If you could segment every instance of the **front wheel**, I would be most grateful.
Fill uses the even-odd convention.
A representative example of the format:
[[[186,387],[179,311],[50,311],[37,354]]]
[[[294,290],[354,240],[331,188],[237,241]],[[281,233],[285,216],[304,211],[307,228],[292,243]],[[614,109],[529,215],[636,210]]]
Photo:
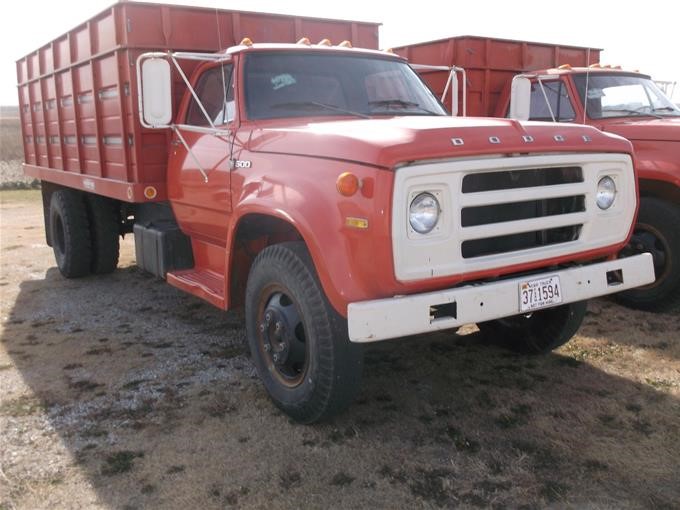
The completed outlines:
[[[329,304],[319,282],[310,256],[302,242],[289,242],[266,247],[254,261],[248,277],[245,307],[246,329],[252,357],[269,396],[278,407],[298,422],[311,423],[326,419],[340,412],[349,406],[359,387],[363,363],[362,347],[349,342],[346,322]]]
[[[502,345],[519,352],[530,354],[538,354],[550,352],[569,341],[575,334],[581,325],[585,316],[587,305],[587,301],[581,301],[534,312],[530,314],[515,316],[481,323],[477,324],[481,332],[494,343]]]

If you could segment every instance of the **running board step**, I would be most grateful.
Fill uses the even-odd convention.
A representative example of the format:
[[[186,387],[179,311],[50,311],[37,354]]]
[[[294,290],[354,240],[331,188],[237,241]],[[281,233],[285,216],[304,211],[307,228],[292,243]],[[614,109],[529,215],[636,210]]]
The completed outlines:
[[[224,277],[218,273],[205,269],[191,269],[168,272],[166,278],[169,284],[191,294],[201,298],[209,302],[220,309],[225,309],[226,305],[225,297],[224,293],[225,289],[225,284]]]

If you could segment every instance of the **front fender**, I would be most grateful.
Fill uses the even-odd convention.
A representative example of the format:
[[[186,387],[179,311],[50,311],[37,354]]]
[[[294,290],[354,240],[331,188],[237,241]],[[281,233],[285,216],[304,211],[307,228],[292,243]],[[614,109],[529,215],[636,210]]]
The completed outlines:
[[[659,181],[670,184],[680,189],[680,142],[670,141],[636,140],[633,143],[635,150],[637,171],[640,179]]]
[[[342,315],[346,316],[348,303],[382,296],[394,275],[390,235],[392,171],[344,162],[288,155],[251,153],[252,168],[235,170],[232,174],[233,209],[228,242],[230,258],[227,267],[231,267],[236,232],[241,219],[250,214],[268,215],[284,221],[295,228],[307,245],[325,293],[333,307]],[[351,197],[342,196],[335,187],[338,175],[349,171],[353,173],[362,181],[362,189]],[[368,228],[358,228],[349,224],[347,218],[360,218],[368,221]]]

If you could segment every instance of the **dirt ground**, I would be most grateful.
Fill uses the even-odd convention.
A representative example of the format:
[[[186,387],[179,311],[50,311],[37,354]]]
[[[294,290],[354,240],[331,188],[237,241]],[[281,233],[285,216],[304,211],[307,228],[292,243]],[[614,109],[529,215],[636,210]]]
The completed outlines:
[[[295,426],[270,403],[248,358],[241,314],[224,313],[137,270],[131,238],[124,240],[120,268],[113,275],[66,281],[56,270],[51,249],[45,245],[39,191],[2,191],[1,196],[0,283],[0,509],[79,508],[480,508],[680,508],[680,313],[657,315],[627,310],[608,300],[591,301],[586,322],[575,339],[558,351],[543,357],[523,357],[483,343],[475,328],[378,344],[368,348],[363,390],[353,408],[329,425]]]

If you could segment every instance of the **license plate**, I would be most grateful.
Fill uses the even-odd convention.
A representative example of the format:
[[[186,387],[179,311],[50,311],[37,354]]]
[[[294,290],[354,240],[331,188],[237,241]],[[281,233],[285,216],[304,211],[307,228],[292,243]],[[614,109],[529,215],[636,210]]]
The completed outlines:
[[[559,276],[551,276],[551,277],[520,282],[519,287],[520,312],[527,312],[558,304],[562,302],[562,291]]]

